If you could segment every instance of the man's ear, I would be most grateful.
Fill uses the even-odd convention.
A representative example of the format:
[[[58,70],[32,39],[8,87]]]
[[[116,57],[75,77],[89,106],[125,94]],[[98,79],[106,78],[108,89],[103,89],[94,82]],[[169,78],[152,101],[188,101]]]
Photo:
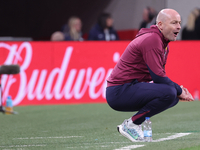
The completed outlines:
[[[163,30],[163,23],[161,21],[157,23],[158,28],[161,30]]]

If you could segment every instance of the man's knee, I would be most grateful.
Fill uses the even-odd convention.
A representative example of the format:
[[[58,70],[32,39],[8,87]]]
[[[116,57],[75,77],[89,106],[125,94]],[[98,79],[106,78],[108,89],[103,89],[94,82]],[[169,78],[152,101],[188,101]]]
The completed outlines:
[[[177,92],[175,88],[171,86],[168,86],[168,87],[165,93],[165,99],[170,103],[174,103],[175,99],[176,101],[177,96]]]

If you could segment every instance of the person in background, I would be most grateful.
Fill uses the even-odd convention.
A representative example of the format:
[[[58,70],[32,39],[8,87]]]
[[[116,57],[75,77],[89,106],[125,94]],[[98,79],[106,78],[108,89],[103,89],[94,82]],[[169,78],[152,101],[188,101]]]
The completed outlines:
[[[150,28],[151,25],[155,25],[156,23],[156,18],[157,14],[155,10],[152,8],[148,6],[149,7],[144,8],[143,13],[142,17],[143,15],[143,20],[140,25],[139,29],[144,28]]]
[[[196,28],[200,28],[197,24],[196,26],[196,21],[200,14],[200,12],[198,8],[195,8],[195,9],[191,11],[188,17],[186,26],[183,28],[182,35],[182,40],[198,40],[199,38],[196,30],[199,30]]]
[[[64,41],[64,37],[65,38],[63,33],[61,31],[58,31],[54,32],[51,36],[50,40],[53,41]]]
[[[110,41],[119,40],[118,34],[117,33],[113,27],[113,20],[110,14],[106,13],[102,13],[98,18],[98,21],[96,25],[92,27],[92,28],[89,33],[88,40],[95,40],[106,41]]]
[[[82,41],[84,40],[82,36],[82,22],[80,18],[75,16],[71,17],[70,17],[68,21],[68,23],[63,26],[62,31],[64,33],[65,39],[63,40],[68,41]]]
[[[199,14],[196,19],[195,24],[195,30],[197,34],[197,40],[200,40],[200,9],[199,8],[195,8],[198,10],[198,14]]]

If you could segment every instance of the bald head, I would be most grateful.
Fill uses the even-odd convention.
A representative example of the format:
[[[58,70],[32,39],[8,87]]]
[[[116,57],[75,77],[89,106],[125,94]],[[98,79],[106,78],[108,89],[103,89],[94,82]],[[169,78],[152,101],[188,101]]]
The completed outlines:
[[[156,20],[156,24],[157,26],[164,36],[166,38],[171,41],[175,41],[178,34],[180,32],[181,26],[180,27],[181,22],[181,18],[178,12],[173,9],[164,9],[160,11],[157,16]]]
[[[164,22],[168,19],[169,19],[173,16],[178,16],[176,15],[180,16],[178,12],[173,9],[162,9],[158,14],[156,20],[156,24],[158,24],[160,22]]]

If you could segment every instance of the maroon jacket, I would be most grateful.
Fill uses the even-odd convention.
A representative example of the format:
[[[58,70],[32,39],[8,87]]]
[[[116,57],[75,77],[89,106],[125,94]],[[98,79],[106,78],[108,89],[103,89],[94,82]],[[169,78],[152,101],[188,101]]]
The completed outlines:
[[[164,37],[163,35],[155,25],[152,25],[151,28],[142,28],[136,36],[136,38],[132,41],[129,44],[122,55],[120,59],[114,68],[111,74],[107,80],[107,86],[114,86],[119,85],[130,82],[134,79],[136,79],[140,82],[148,82],[152,80],[155,82],[153,83],[159,83],[166,84],[174,86],[177,90],[177,95],[180,95],[182,92],[182,88],[181,90],[180,86],[173,82],[166,76],[165,67],[166,62],[169,50],[168,44],[169,40]]]

